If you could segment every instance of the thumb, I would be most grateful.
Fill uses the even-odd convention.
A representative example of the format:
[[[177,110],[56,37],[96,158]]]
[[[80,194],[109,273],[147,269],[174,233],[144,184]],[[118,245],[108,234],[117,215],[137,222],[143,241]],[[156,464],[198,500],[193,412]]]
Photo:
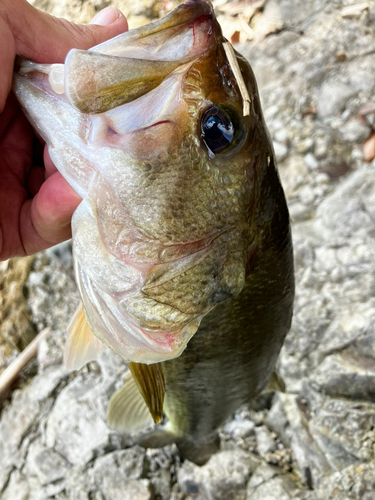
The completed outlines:
[[[41,63],[63,63],[67,52],[73,48],[87,49],[126,31],[128,27],[126,19],[122,13],[116,9],[106,8],[98,14],[90,25],[77,25],[66,20],[57,18],[36,9],[25,0],[0,0],[0,113],[3,111],[7,97],[10,91],[12,80],[14,61],[16,55]]]
[[[63,62],[68,51],[73,48],[87,49],[126,31],[128,27],[126,18],[119,10],[109,7],[100,12],[89,25],[77,25],[66,20],[57,18],[36,9],[24,0],[12,0],[12,3],[21,4],[14,15],[8,15],[8,21],[15,40],[16,54],[40,63],[56,63]]]

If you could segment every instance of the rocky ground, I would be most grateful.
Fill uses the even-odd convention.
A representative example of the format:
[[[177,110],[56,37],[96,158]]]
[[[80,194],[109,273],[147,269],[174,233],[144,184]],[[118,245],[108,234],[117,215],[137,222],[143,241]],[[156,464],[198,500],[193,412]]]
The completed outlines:
[[[79,372],[68,373],[62,364],[66,324],[79,300],[73,278],[70,247],[67,243],[31,258],[2,263],[0,287],[1,315],[0,371],[36,332],[49,325],[54,333],[41,344],[37,359],[28,366],[13,388],[1,399],[0,442],[0,499],[5,500],[147,500],[187,499],[244,500],[323,500],[374,499],[375,492],[375,171],[373,129],[375,105],[375,1],[331,0],[250,0],[232,3],[216,2],[228,36],[240,42],[237,49],[248,58],[258,79],[265,115],[274,143],[293,222],[297,287],[294,320],[279,360],[281,374],[286,383],[286,392],[259,397],[250,407],[242,408],[221,430],[222,450],[202,468],[182,459],[174,446],[159,450],[145,450],[133,444],[131,438],[110,431],[104,423],[109,396],[120,386],[126,366],[107,349],[98,362],[92,362]],[[75,1],[34,0],[35,5],[55,14],[86,23],[97,10],[111,3],[130,13],[131,28],[167,11],[173,2],[128,3],[103,0]]]

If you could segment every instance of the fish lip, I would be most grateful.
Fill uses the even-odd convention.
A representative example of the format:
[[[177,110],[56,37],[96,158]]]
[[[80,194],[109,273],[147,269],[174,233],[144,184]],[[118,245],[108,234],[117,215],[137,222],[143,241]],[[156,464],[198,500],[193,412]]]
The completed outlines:
[[[182,27],[189,25],[193,28],[195,23],[201,19],[205,19],[211,21],[211,28],[208,34],[209,39],[201,51],[198,51],[196,57],[200,57],[208,48],[214,31],[214,23],[216,19],[215,13],[212,4],[204,0],[187,0],[186,3],[180,5],[166,16],[161,19],[140,27],[128,31],[117,36],[113,40],[123,37],[124,45],[128,45],[138,39],[146,38],[161,32],[167,29]],[[87,50],[97,52],[104,54],[111,54],[111,39]],[[186,58],[187,54],[185,54],[185,59],[190,61],[195,58],[192,56]],[[146,56],[138,58],[142,59],[153,59],[153,57]]]

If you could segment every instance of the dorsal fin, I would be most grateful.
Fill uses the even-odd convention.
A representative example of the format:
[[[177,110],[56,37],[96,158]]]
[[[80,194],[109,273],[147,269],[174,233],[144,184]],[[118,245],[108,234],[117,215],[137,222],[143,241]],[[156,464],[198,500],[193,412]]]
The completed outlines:
[[[102,343],[92,332],[86,321],[82,303],[80,304],[75,312],[67,329],[68,333],[64,356],[64,364],[68,370],[77,370],[90,361],[97,359],[102,349]]]
[[[153,424],[153,419],[141,393],[130,371],[125,376],[123,387],[114,394],[110,400],[107,415],[107,422],[110,427],[116,431],[128,433],[133,432],[138,432]]]
[[[139,363],[129,362],[128,366],[143,397],[156,424],[160,422],[163,412],[163,406],[165,390],[165,382],[161,363],[157,363],[148,365]]]

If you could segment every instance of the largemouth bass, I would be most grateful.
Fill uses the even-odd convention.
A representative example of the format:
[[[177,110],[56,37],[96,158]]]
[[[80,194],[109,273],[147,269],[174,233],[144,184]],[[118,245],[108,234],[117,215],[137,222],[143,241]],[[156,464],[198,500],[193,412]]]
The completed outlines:
[[[118,430],[139,430],[150,423],[150,412],[158,423],[164,410],[166,422],[138,438],[144,446],[161,446],[175,441],[183,455],[201,465],[218,447],[217,429],[231,413],[261,392],[267,385],[291,322],[294,291],[292,245],[287,206],[276,168],[272,145],[264,122],[254,75],[247,61],[235,51],[222,34],[210,3],[203,0],[188,1],[159,22],[127,32],[87,51],[71,50],[63,64],[44,65],[20,60],[15,76],[14,91],[34,127],[48,144],[50,156],[61,173],[83,198],[73,217],[73,252],[76,278],[85,312],[78,312],[70,332],[66,361],[74,369],[95,356],[100,344],[90,332],[129,362],[133,378],[127,377],[124,388],[113,396],[109,411],[109,423]]]

